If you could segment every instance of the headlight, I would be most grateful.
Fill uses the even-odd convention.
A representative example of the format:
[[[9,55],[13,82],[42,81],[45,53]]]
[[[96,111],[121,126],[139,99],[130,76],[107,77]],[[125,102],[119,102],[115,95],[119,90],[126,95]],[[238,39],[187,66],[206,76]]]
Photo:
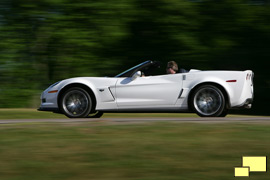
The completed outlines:
[[[50,86],[49,88],[51,88],[55,86],[61,82],[62,81],[59,81],[55,83]]]

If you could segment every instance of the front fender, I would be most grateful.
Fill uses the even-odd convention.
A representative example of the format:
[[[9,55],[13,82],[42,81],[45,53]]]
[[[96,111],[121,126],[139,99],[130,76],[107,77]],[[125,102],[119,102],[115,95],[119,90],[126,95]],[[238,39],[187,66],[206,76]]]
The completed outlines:
[[[63,84],[62,82],[61,85],[61,90],[68,86],[72,85],[73,84],[80,84],[88,87],[92,92],[95,97],[96,101],[96,110],[107,108],[114,108],[116,107],[115,98],[115,86],[117,79],[118,78],[104,78],[100,77],[94,78],[88,77],[84,77],[82,78],[75,78],[64,80]]]

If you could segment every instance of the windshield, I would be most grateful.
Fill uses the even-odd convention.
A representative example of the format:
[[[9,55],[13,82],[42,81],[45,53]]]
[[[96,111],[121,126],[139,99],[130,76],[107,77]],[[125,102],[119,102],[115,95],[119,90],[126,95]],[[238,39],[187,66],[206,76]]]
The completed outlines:
[[[152,61],[149,60],[147,61],[146,61],[131,68],[115,76],[116,77],[120,77],[129,72],[135,69],[148,63]]]

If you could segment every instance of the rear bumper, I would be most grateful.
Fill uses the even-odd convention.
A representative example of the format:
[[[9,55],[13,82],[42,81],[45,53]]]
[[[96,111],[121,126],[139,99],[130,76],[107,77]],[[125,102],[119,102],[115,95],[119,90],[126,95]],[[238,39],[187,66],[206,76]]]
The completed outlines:
[[[248,98],[250,99],[244,100],[246,101],[242,104],[238,106],[233,107],[233,109],[250,109],[252,106],[253,98]]]

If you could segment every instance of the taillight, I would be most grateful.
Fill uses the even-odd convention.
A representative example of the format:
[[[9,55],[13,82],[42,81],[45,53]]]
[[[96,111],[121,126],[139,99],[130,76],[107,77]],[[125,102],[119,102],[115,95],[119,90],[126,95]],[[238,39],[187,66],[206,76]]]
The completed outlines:
[[[251,80],[253,86],[254,73],[252,73],[251,77],[252,75]]]
[[[250,74],[249,72],[246,76],[246,80],[251,80],[252,76],[251,72]]]

